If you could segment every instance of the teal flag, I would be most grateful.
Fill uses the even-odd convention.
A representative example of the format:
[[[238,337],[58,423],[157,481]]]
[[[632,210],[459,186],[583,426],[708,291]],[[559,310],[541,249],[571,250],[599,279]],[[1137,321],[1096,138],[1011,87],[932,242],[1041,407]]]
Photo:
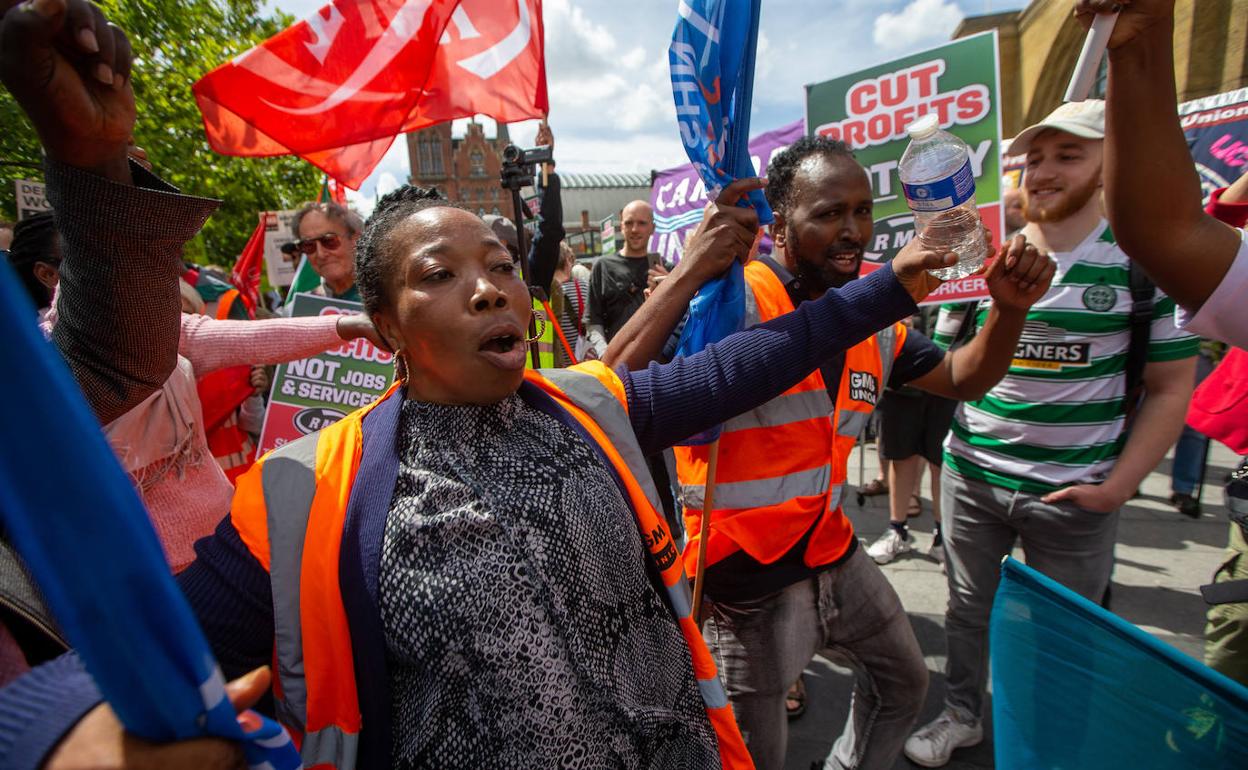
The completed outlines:
[[[1152,770],[1248,768],[1248,689],[1021,563],[1006,558],[992,612],[990,629],[995,761],[998,770],[1036,770],[1056,768],[1148,768]]]

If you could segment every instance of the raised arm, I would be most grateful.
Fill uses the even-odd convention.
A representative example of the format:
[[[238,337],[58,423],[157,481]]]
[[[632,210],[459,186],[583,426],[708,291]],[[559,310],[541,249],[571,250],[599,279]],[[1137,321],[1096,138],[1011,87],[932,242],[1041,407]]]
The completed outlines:
[[[549,290],[559,261],[559,245],[566,235],[563,225],[560,178],[553,172],[554,163],[546,167],[548,173],[545,185],[542,190],[540,213],[537,229],[530,251],[529,257],[532,275],[527,277],[529,285]],[[536,145],[554,147],[553,133],[544,121],[539,128],[535,140]]]
[[[46,0],[18,5],[12,0],[0,0],[0,78],[32,121],[45,153],[47,193],[62,242],[61,281],[53,339],[102,424],[120,416],[161,386],[176,364],[180,304],[177,285],[182,245],[197,232],[217,203],[178,195],[175,190],[127,162],[127,148],[136,117],[130,80],[131,50],[125,34],[109,24],[99,10],[82,0]]]
[[[736,181],[724,189],[713,204],[708,205],[681,261],[613,338],[602,359],[608,366],[623,366],[631,370],[639,369],[660,358],[664,345],[683,316],[692,298],[707,280],[722,273],[736,259],[744,262],[750,252],[758,226],[758,217],[753,209],[735,206],[736,201],[750,191],[764,187],[765,179],[749,178]]]
[[[1198,310],[1224,279],[1241,245],[1240,233],[1202,212],[1200,187],[1177,115],[1173,52],[1174,0],[1079,0],[1078,12],[1087,21],[1094,13],[1122,9],[1110,41],[1104,165],[1105,202],[1112,229],[1123,251],[1144,268],[1157,286],[1189,310]]]
[[[915,311],[915,304],[941,283],[925,271],[954,263],[957,256],[920,250],[920,241],[915,239],[887,266],[840,289],[828,291],[821,299],[803,303],[796,311],[738,333],[694,355],[663,364],[651,363],[647,369],[630,373],[622,364],[615,371],[625,381],[631,422],[644,452],[658,451],[768,401],[801,380],[828,358]]]
[[[987,393],[1008,371],[1029,310],[1048,290],[1057,265],[1050,257],[1041,254],[1019,234],[1002,248],[1001,255],[991,263],[984,276],[993,301],[983,329],[967,345],[946,353],[942,364],[909,384],[939,396],[955,400],[975,400]]]

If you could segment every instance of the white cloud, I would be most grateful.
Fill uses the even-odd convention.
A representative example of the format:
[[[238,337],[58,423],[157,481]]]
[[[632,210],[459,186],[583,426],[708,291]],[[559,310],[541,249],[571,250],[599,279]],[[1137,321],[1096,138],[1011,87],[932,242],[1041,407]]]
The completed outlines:
[[[347,189],[347,202],[366,219],[372,212],[378,197],[392,191],[405,182],[409,176],[409,165],[406,140],[400,136],[393,143],[378,166],[357,192]]]
[[[383,196],[391,192],[399,187],[400,183],[395,174],[388,171],[384,171],[379,174],[379,178],[376,187],[376,195]]]
[[[963,17],[963,13],[952,0],[914,0],[896,13],[886,12],[879,15],[874,21],[873,38],[875,44],[888,49],[899,49],[912,48],[923,42],[947,41],[954,29]]]
[[[686,162],[676,127],[667,62],[667,50],[676,17],[674,0],[543,0],[551,123],[556,139],[556,154],[561,172],[649,171]],[[803,85],[833,78],[945,41],[964,13],[982,12],[984,0],[794,0],[764,4],[760,26],[752,132],[767,131],[802,117],[805,99]],[[400,139],[353,200],[365,214],[372,209],[384,173],[404,181],[409,173],[405,142]],[[268,0],[268,4],[304,18],[329,0]],[[532,146],[537,124],[536,120],[510,125],[512,140],[521,146]],[[993,10],[1022,7],[1027,0],[993,0]],[[455,133],[462,136],[464,121],[456,121]],[[493,124],[485,119],[487,135],[493,135]]]

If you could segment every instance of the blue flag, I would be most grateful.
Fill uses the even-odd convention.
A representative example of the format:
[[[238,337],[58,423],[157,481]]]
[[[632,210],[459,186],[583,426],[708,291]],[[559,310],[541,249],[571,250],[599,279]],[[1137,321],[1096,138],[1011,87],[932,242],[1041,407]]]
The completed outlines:
[[[129,731],[152,742],[214,736],[242,741],[250,767],[289,770],[302,766],[297,750],[281,726],[252,712],[239,718],[226,696],[223,676],[187,603],[169,571],[161,545],[132,483],[120,466],[63,360],[37,329],[34,309],[7,263],[0,266],[0,347],[13,364],[3,380],[3,401],[9,405],[0,442],[0,519],[44,594],[51,611],[115,712]]]
[[[753,78],[761,0],[679,0],[679,15],[669,49],[669,61],[677,118],[682,142],[689,158],[703,180],[709,198],[715,198],[725,186],[737,180],[757,175],[748,150]],[[725,275],[707,283],[691,301],[689,318],[683,330],[677,349],[678,355],[690,355],[742,328],[745,312],[745,280],[742,266],[736,262]],[[751,191],[748,204],[758,212],[760,224],[769,224],[773,217],[762,191]],[[708,443],[719,435],[718,427],[684,443]]]
[[[1000,770],[1037,770],[1053,768],[1146,768],[1164,770],[1187,768],[1248,768],[1248,689],[1017,561],[1006,559],[991,615],[990,629],[995,765]]]

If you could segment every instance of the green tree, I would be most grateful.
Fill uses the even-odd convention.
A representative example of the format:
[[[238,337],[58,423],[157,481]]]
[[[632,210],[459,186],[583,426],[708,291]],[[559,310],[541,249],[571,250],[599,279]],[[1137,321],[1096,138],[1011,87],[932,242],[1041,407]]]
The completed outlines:
[[[288,208],[315,197],[320,187],[320,171],[297,157],[239,158],[216,154],[206,144],[201,115],[190,89],[194,82],[220,64],[272,36],[294,22],[287,14],[264,15],[260,0],[98,0],[110,20],[127,32],[135,53],[133,80],[138,114],[135,135],[137,144],[145,149],[158,174],[187,193],[222,199],[222,205],[187,249],[187,259],[231,266],[257,224],[257,211]],[[0,91],[0,163],[38,163],[40,150],[34,132],[7,90]],[[0,220],[14,215],[14,178],[42,177],[40,171],[26,167],[4,165],[0,167]]]

